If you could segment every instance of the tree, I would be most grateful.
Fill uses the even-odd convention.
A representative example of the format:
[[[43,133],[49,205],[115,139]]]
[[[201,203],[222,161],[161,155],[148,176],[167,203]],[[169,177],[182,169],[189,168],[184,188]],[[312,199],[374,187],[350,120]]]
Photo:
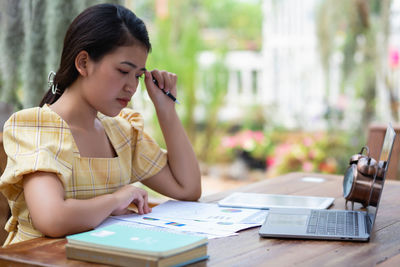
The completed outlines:
[[[45,25],[45,18],[46,0],[30,0],[23,2],[24,12],[24,24],[25,36],[23,62],[23,77],[24,81],[23,86],[23,107],[30,107],[37,106],[47,88],[46,59],[48,53],[45,41],[46,28]]]
[[[196,76],[198,69],[197,56],[202,46],[202,42],[199,32],[199,22],[193,15],[197,5],[193,5],[193,1],[175,1],[173,8],[169,6],[168,13],[164,14],[158,14],[155,20],[155,31],[151,32],[153,49],[150,55],[148,65],[152,68],[165,69],[178,74],[178,80],[179,92],[185,101],[182,103],[183,113],[183,123],[193,143],[195,137],[196,128],[194,116],[194,112],[197,102],[195,93],[196,85]]]
[[[107,2],[123,4],[123,0],[104,1],[96,0],[73,0],[69,1],[57,0],[0,0],[1,13],[0,58],[1,58],[0,69],[0,77],[2,78],[0,96],[2,101],[8,102],[14,105],[17,110],[26,107],[37,106],[47,89],[47,76],[50,70],[56,71],[58,67],[64,38],[67,28],[77,14],[87,7],[98,3]]]
[[[0,1],[1,21],[0,28],[1,26],[0,45],[0,66],[2,81],[1,92],[1,100],[12,104],[16,109],[20,109],[22,106],[17,94],[18,90],[18,86],[21,80],[19,67],[21,62],[22,46],[24,38],[24,35],[22,19],[22,3],[18,0]]]
[[[76,1],[63,1],[47,0],[46,3],[46,36],[45,36],[47,48],[47,52],[46,61],[47,71],[51,70],[56,71],[60,63],[61,54],[63,45],[63,40],[66,33],[68,27],[72,21],[79,13],[79,8]],[[85,3],[85,1],[81,1],[79,2]]]
[[[196,144],[202,143],[198,146],[199,158],[204,162],[211,162],[215,153],[212,146],[216,146],[219,141],[219,137],[216,134],[219,128],[219,121],[218,114],[221,107],[224,103],[228,85],[228,70],[224,63],[225,59],[225,52],[221,52],[216,59],[216,61],[207,69],[202,72],[202,77],[200,77],[203,84],[203,91],[201,95],[204,96],[199,101],[204,108],[206,121],[203,133],[198,143]]]
[[[385,21],[381,13],[381,9],[386,1],[372,0],[358,0],[354,1],[340,0],[334,1],[330,0],[326,0],[320,5],[317,19],[319,43],[321,58],[328,80],[330,75],[329,71],[329,61],[331,56],[335,49],[339,49],[344,57],[341,66],[341,92],[346,94],[348,90],[355,90],[357,98],[362,99],[363,105],[361,113],[361,120],[360,131],[365,132],[369,124],[375,117],[375,109],[376,89],[377,81],[381,66],[377,45],[380,33],[388,33],[381,30],[385,28]],[[338,48],[336,43],[339,36],[344,36],[343,40]]]

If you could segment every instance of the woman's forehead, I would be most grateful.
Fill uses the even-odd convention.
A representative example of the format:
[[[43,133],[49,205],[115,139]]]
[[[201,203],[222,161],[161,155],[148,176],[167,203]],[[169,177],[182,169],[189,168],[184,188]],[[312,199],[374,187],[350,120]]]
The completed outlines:
[[[147,59],[148,53],[145,47],[141,45],[137,45],[133,44],[135,45],[125,46],[121,46],[116,49],[112,52],[108,54],[105,58],[111,59],[120,63],[124,62],[128,62],[133,64],[137,67],[140,68],[144,68]]]

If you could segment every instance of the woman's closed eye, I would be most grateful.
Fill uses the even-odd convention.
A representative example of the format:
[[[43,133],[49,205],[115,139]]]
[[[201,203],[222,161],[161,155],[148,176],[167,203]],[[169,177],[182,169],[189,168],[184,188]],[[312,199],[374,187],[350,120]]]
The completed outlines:
[[[121,74],[126,75],[130,73],[130,71],[127,71],[122,69],[118,69],[118,70]],[[141,74],[136,74],[135,77],[137,79],[142,78],[144,74],[145,73],[139,73]]]
[[[125,71],[121,69],[118,69],[118,71],[122,74],[128,74],[129,72],[130,71]]]

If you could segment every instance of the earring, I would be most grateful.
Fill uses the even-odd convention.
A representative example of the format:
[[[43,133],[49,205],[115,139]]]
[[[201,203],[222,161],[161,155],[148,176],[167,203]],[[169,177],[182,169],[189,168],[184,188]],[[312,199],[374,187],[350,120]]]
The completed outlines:
[[[51,88],[52,94],[56,95],[54,94],[56,94],[58,89],[58,85],[56,84],[55,86],[54,81],[54,80],[56,73],[54,71],[50,71],[48,77],[48,86]]]

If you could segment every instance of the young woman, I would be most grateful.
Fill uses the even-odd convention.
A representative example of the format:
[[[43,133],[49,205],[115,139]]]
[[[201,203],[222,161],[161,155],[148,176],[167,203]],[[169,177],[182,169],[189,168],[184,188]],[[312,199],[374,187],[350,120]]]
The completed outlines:
[[[197,200],[201,194],[200,173],[196,157],[175,110],[175,104],[161,89],[176,95],[177,76],[171,72],[146,69],[146,62],[151,46],[145,24],[129,10],[119,5],[101,4],[86,9],[72,23],[66,33],[60,66],[52,80],[51,87],[43,99],[40,107],[26,109],[13,114],[5,125],[3,135],[5,150],[8,156],[7,166],[0,180],[0,191],[8,198],[12,215],[6,226],[9,235],[5,245],[42,236],[59,237],[91,229],[101,223],[108,216],[128,213],[128,206],[132,203],[136,204],[139,214],[150,213],[146,191],[131,185],[138,180],[152,189],[169,197],[182,200]],[[147,91],[154,105],[166,144],[168,153],[163,150],[143,130],[143,121],[140,114],[125,108],[136,91],[140,77],[144,77]]]

